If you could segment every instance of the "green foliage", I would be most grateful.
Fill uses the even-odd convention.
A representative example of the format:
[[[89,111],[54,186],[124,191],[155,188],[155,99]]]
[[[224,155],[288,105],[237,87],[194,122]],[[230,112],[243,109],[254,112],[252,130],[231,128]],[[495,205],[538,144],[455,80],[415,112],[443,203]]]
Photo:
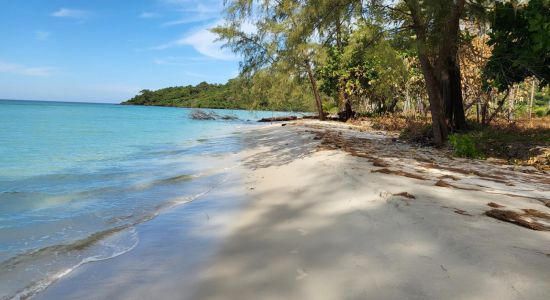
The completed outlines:
[[[538,117],[543,117],[547,115],[550,115],[550,110],[549,110],[546,108],[536,108],[534,111],[535,115]]]
[[[297,80],[307,76],[311,85],[310,89],[313,93],[317,110],[322,119],[324,115],[322,108],[322,99],[319,93],[317,81],[312,71],[315,60],[315,51],[320,48],[320,44],[310,39],[309,35],[303,33],[308,30],[304,26],[303,16],[299,13],[302,3],[286,0],[277,2],[246,0],[227,1],[225,23],[212,30],[224,44],[224,46],[241,55],[241,75],[246,76],[256,76],[258,72],[266,72],[280,76],[286,76]],[[247,30],[248,25],[253,25],[255,30]]]
[[[235,97],[248,104],[247,108],[258,109],[265,109],[285,111],[314,111],[315,107],[311,89],[307,82],[300,77],[290,76],[284,73],[275,71],[271,68],[256,71],[251,77],[239,77],[232,86],[232,93]]]
[[[512,123],[510,124],[506,123],[483,128],[478,128],[467,133],[450,135],[449,141],[454,151],[455,155],[463,157],[476,158],[482,158],[491,157],[505,159],[511,162],[518,160],[526,160],[536,153],[539,148],[547,148],[550,144],[550,130],[542,124],[540,125],[544,127],[533,127]]]
[[[240,77],[231,80],[225,84],[210,84],[203,82],[195,86],[185,86],[164,88],[156,91],[142,90],[140,94],[123,103],[127,105],[166,106],[200,108],[248,109],[263,110],[294,111],[312,111],[312,101],[305,84],[287,76],[274,75],[266,71],[260,71],[250,78]]]
[[[478,158],[482,158],[482,155],[478,148],[477,148],[474,136],[471,134],[454,134],[449,136],[449,142],[453,149],[454,154],[459,157]]]
[[[142,90],[140,94],[122,104],[157,106],[193,107],[213,108],[246,108],[247,103],[243,103],[231,95],[230,84],[209,84],[204,81],[195,86],[190,85],[186,86],[164,88],[156,91]]]
[[[343,69],[342,64],[341,53],[338,48],[333,46],[327,48],[327,54],[325,62],[318,68],[317,73],[322,81],[320,87],[320,91],[334,98],[334,99],[338,99],[338,92],[340,79],[343,75]]]
[[[335,100],[339,99],[339,94],[342,90],[344,95],[354,103],[357,111],[364,107],[369,106],[374,107],[375,112],[382,113],[395,110],[399,100],[403,100],[407,92],[414,94],[417,90],[411,79],[417,75],[412,69],[406,53],[392,46],[382,27],[364,22],[359,22],[357,28],[349,35],[340,50],[338,46],[326,46],[326,57],[318,64],[317,73],[321,81],[320,89]]]
[[[497,2],[493,13],[489,44],[493,46],[493,54],[486,66],[484,74],[487,80],[500,90],[507,90],[512,84],[521,82],[531,75],[538,78],[543,86],[550,83],[550,34],[550,0],[531,0],[526,4],[519,4],[515,1]]]

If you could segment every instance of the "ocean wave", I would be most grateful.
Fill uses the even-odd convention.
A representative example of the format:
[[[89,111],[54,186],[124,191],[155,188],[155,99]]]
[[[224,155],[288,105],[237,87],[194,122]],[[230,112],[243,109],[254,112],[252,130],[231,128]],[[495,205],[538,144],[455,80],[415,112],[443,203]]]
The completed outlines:
[[[51,284],[85,263],[109,259],[126,253],[137,246],[139,239],[135,226],[148,221],[173,208],[196,200],[204,196],[228,180],[228,175],[226,173],[220,180],[208,186],[201,192],[195,194],[169,199],[155,206],[151,212],[141,215],[137,220],[133,214],[114,217],[111,222],[106,222],[113,224],[123,221],[128,221],[128,223],[103,230],[92,234],[84,238],[67,243],[53,245],[21,253],[4,261],[0,262],[0,294],[0,299],[25,299],[45,289]],[[187,175],[166,178],[167,182],[186,180]],[[29,284],[22,285],[23,281]],[[127,236],[130,231],[131,237]]]
[[[14,214],[19,214],[28,211],[35,211],[63,205],[76,200],[83,202],[89,199],[96,199],[101,197],[110,193],[129,193],[141,191],[157,186],[175,184],[189,181],[202,177],[201,173],[196,174],[182,174],[159,178],[152,178],[142,181],[138,181],[131,183],[120,184],[112,183],[106,186],[96,187],[70,193],[54,193],[35,191],[8,191],[0,192],[0,227],[2,227],[3,220],[11,219]]]
[[[4,270],[8,271],[11,280],[14,276],[13,270],[17,265],[20,269],[23,266],[28,266],[22,271],[31,270],[35,273],[47,274],[41,278],[37,278],[27,285],[21,286],[7,295],[3,295],[1,299],[27,299],[33,295],[43,290],[56,281],[65,276],[77,268],[87,263],[107,260],[124,254],[135,248],[139,242],[139,237],[134,227],[127,227],[125,228],[114,228],[101,232],[92,235],[87,238],[65,245],[59,245],[45,248],[25,254],[0,264],[0,278],[5,276]],[[34,270],[33,265],[42,260],[50,260],[49,264],[43,265],[41,270]],[[54,263],[50,262],[53,254],[55,257]],[[25,276],[26,274],[18,274]]]

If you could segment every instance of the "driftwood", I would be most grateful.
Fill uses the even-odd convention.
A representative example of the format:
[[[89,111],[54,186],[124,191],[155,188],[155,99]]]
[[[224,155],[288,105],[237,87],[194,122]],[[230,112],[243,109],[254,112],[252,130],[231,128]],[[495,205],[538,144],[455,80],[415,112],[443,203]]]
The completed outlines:
[[[277,122],[294,121],[299,119],[306,120],[319,120],[319,116],[311,115],[305,115],[300,117],[290,116],[281,117],[265,118],[261,119],[257,122]],[[334,116],[330,116],[326,114],[325,115],[325,120],[338,121],[338,118]]]
[[[216,113],[208,111],[198,110],[193,110],[191,114],[190,113],[190,118],[196,120],[214,120],[219,117]]]
[[[239,118],[237,116],[233,115],[224,115],[222,116],[218,119],[225,120],[238,120]]]
[[[371,173],[381,173],[385,174],[402,176],[415,179],[422,180],[426,180],[424,177],[411,173],[399,170],[391,170],[387,168],[381,168],[383,169],[371,170]]]
[[[284,116],[280,117],[275,117],[267,118],[263,118],[257,121],[260,122],[273,122],[290,121],[296,120],[299,119],[295,116]]]
[[[538,218],[547,222],[550,220],[550,216],[547,214],[536,210],[530,209],[523,209],[524,213],[519,213],[514,211],[495,209],[491,209],[493,210],[486,211],[485,215],[502,221],[511,223],[520,226],[539,231],[550,231],[550,226],[545,225],[536,221]]]
[[[500,208],[504,207],[504,206],[493,202],[489,202],[487,205],[493,208]]]
[[[417,198],[413,195],[407,192],[403,192],[399,193],[393,194],[395,196],[399,196],[410,199],[415,199]]]
[[[236,116],[234,115],[220,115],[212,111],[206,111],[198,109],[196,109],[190,114],[190,118],[196,120],[218,120],[216,119],[225,120],[236,120],[240,119]]]

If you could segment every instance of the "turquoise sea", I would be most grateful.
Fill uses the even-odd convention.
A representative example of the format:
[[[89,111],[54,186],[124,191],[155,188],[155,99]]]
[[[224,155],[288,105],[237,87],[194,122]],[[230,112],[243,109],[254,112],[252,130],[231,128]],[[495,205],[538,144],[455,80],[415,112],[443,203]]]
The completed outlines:
[[[166,209],[196,199],[224,180],[222,170],[230,170],[232,162],[221,158],[226,154],[240,150],[239,136],[233,133],[240,127],[253,125],[258,118],[282,113],[219,110],[218,114],[238,116],[238,121],[197,121],[189,118],[191,109],[80,103],[0,100],[0,299],[25,297],[44,287],[84,263],[112,258],[131,250],[140,241],[132,226],[151,219]]]

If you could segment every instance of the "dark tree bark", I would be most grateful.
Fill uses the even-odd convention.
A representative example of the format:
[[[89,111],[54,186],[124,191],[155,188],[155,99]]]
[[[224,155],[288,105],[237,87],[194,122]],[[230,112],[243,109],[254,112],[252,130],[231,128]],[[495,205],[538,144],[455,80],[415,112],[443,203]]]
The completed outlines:
[[[355,116],[355,113],[352,108],[351,102],[343,90],[341,90],[340,92],[339,90],[340,96],[340,102],[341,110],[339,114],[339,119],[342,121],[346,121]]]
[[[344,122],[350,119],[355,117],[355,112],[352,110],[351,101],[348,101],[350,100],[346,98],[346,99],[344,102],[344,106],[343,110],[338,113],[339,120]]]
[[[508,89],[502,98],[502,99],[498,101],[496,110],[490,115],[482,120],[482,125],[484,126],[488,126],[492,121],[502,110],[504,106],[504,104],[508,98],[510,92]],[[485,107],[485,113],[488,114],[488,102],[486,102]]]
[[[448,62],[449,84],[448,89],[450,93],[446,97],[446,101],[444,101],[446,108],[446,117],[449,121],[452,130],[455,131],[466,130],[467,126],[464,109],[461,85],[461,78],[460,71],[459,67],[456,62],[456,53],[453,61]]]
[[[441,95],[437,78],[434,73],[434,69],[430,63],[428,58],[424,51],[419,51],[419,57],[423,74],[425,78],[429,101],[430,103],[430,109],[432,120],[432,126],[434,137],[434,141],[436,145],[442,145],[444,141],[446,141],[448,134],[448,128],[443,113]]]
[[[434,68],[430,60],[427,49],[427,41],[425,24],[422,21],[419,10],[420,9],[419,4],[416,0],[406,0],[406,3],[410,10],[413,23],[414,30],[417,37],[417,47],[418,55],[423,75],[425,79],[432,120],[432,128],[436,145],[442,145],[447,138],[448,133],[446,123],[442,111],[442,101],[440,88]]]
[[[441,87],[442,98],[445,111],[445,116],[448,121],[449,128],[454,131],[467,129],[466,119],[464,111],[461,82],[461,76],[460,67],[458,59],[459,29],[460,18],[464,9],[465,1],[461,0],[452,4],[449,16],[439,34],[440,38],[440,49],[436,64],[442,69],[438,75]]]

